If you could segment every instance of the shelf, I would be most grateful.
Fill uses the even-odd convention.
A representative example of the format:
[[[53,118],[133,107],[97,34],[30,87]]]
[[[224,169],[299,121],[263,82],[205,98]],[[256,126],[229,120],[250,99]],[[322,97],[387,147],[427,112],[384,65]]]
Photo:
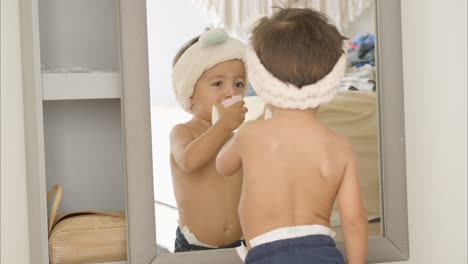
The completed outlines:
[[[114,72],[93,72],[89,73],[42,73],[42,80],[43,100],[66,100],[89,99],[112,99],[121,97],[121,89],[122,85],[120,73]]]

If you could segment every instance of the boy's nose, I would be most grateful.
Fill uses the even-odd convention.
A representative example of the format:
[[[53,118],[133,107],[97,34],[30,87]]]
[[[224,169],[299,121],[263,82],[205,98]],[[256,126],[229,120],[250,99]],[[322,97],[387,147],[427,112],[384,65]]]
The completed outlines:
[[[228,86],[226,89],[226,97],[231,97],[236,95],[236,91],[234,86]]]

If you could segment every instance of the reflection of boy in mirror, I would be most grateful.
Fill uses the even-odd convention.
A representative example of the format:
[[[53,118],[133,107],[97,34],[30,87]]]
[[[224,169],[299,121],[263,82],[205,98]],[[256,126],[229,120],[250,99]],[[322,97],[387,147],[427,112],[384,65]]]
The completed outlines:
[[[182,108],[193,116],[190,121],[175,126],[172,130],[170,136],[171,155],[170,160],[174,190],[179,214],[179,226],[176,231],[175,252],[231,247],[241,246],[242,233],[237,212],[242,182],[242,171],[232,171],[232,178],[221,178],[215,167],[215,159],[220,149],[233,136],[233,132],[243,122],[246,111],[243,99],[225,108],[221,103],[226,100],[231,101],[233,97],[243,96],[246,90],[246,71],[244,66],[245,44],[236,39],[229,37],[225,31],[220,29],[213,29],[193,39],[181,49],[174,59],[173,74],[173,85],[176,98]],[[212,126],[211,118],[213,105],[218,109],[219,120]]]
[[[272,112],[271,119],[244,123],[232,139],[223,148],[217,156],[217,168],[220,173],[227,176],[242,168],[244,179],[239,211],[243,233],[249,250],[246,259],[246,263],[266,264],[287,263],[344,263],[343,256],[336,247],[333,238],[335,234],[330,228],[330,219],[335,197],[338,201],[344,236],[347,263],[364,263],[367,244],[367,220],[362,203],[355,161],[351,143],[320,123],[317,116],[319,106],[328,102],[335,96],[345,69],[346,55],[343,51],[344,38],[323,14],[311,9],[280,9],[273,17],[265,17],[256,24],[246,52],[246,64],[250,81],[254,90],[269,106]]]

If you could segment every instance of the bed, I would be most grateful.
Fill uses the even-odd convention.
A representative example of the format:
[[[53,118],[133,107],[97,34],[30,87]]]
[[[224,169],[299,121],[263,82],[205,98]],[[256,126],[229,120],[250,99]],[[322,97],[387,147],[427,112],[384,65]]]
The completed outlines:
[[[320,120],[336,132],[349,138],[352,143],[358,164],[358,170],[364,207],[368,217],[369,225],[369,236],[381,236],[381,229],[380,218],[381,214],[380,191],[379,155],[378,138],[378,119],[376,99],[377,97],[375,92],[359,91],[345,91],[339,92],[332,102],[320,107],[318,114]],[[339,212],[335,203],[331,219],[331,224],[337,235],[336,240],[342,239],[342,230],[339,221]]]

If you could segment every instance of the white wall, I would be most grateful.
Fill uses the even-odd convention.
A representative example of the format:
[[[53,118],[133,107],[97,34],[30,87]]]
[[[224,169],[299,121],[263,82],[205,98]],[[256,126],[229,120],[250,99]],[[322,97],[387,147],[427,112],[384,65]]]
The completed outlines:
[[[176,102],[172,88],[172,64],[173,58],[182,46],[192,38],[204,32],[205,28],[209,25],[208,20],[202,16],[201,12],[188,0],[147,0],[148,41],[151,91],[151,104],[164,105],[174,105]]]
[[[411,258],[409,264],[467,264],[467,0],[436,1],[412,0],[402,2],[402,9],[405,113],[407,156],[407,170],[410,250]]]
[[[24,135],[24,125],[21,63],[19,10],[19,1],[11,0],[1,0],[1,91],[0,95],[1,135],[1,205],[1,263],[8,264],[12,263],[19,264],[29,264],[29,243],[27,195]]]
[[[347,27],[344,31],[344,35],[350,39],[351,41],[357,34],[364,35],[370,33],[375,35],[376,28],[375,11],[376,5],[375,7],[375,2],[374,0],[371,4],[356,20],[349,24],[348,29]]]
[[[172,127],[179,123],[188,121],[192,116],[183,111],[176,101],[172,87],[172,62],[179,49],[192,38],[203,33],[209,22],[204,18],[199,10],[187,0],[147,0],[148,39],[151,105],[154,177],[155,200],[174,206],[176,205],[172,184],[169,160],[169,134]]]

